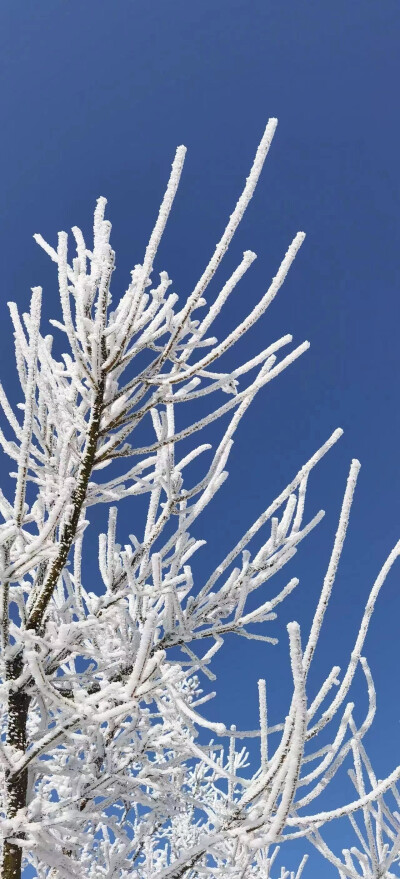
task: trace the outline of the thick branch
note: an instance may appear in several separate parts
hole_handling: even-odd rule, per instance
[[[7,744],[12,747],[15,754],[24,754],[26,750],[26,728],[30,699],[29,695],[25,692],[15,691],[11,688],[8,700],[8,715]],[[7,801],[7,818],[14,819],[19,810],[25,807],[28,781],[28,769],[27,767],[16,777],[8,775],[6,779]],[[20,846],[13,843],[11,839],[6,839],[3,848],[2,879],[19,879],[21,874],[22,850]],[[22,672],[23,662],[22,654],[20,654],[7,664],[7,680],[16,680]]]
[[[33,607],[28,619],[27,628],[37,630],[40,626],[57,582],[66,563],[70,549],[74,541],[83,505],[86,497],[87,489],[93,467],[98,442],[105,382],[103,375],[98,389],[93,407],[84,455],[78,478],[77,486],[72,495],[72,512],[69,519],[65,525],[61,539],[59,551],[51,566],[47,579]]]

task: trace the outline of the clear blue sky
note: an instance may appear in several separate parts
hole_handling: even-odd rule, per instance
[[[37,230],[53,242],[58,230],[76,224],[88,229],[96,196],[108,197],[118,263],[115,285],[123,285],[133,264],[141,259],[177,143],[185,143],[189,150],[180,193],[156,268],[167,269],[182,297],[191,289],[231,211],[268,116],[281,120],[260,184],[219,281],[247,247],[258,252],[258,260],[231,304],[230,326],[264,290],[296,230],[305,229],[307,239],[281,295],[245,344],[246,351],[257,351],[278,334],[292,332],[297,342],[309,338],[312,350],[259,397],[239,432],[230,465],[231,476],[201,527],[210,544],[197,568],[202,576],[336,426],[343,426],[346,435],[314,476],[309,501],[310,514],[322,505],[328,514],[290,568],[302,578],[298,591],[281,611],[282,623],[296,616],[306,628],[318,593],[351,458],[357,455],[363,465],[349,534],[314,678],[347,659],[367,592],[386,555],[400,536],[399,297],[400,292],[399,143],[400,9],[398,0],[181,0],[108,0],[41,0],[37,3],[3,0],[0,10],[2,84],[0,157],[1,177],[1,374],[11,395],[16,394],[6,300],[11,299],[26,307],[30,286],[43,282],[49,317],[56,302],[55,272],[31,238]],[[380,777],[400,760],[399,646],[400,565],[396,566],[383,590],[366,645],[378,692],[378,718],[368,744]],[[277,649],[233,641],[218,661],[221,692],[214,707],[228,723],[255,724],[257,678],[283,664],[282,676],[270,684],[272,723],[285,708],[286,635],[282,624],[282,644]],[[127,531],[134,529],[135,509],[130,510]]]

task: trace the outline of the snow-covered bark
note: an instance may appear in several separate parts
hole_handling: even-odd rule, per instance
[[[170,877],[225,874],[266,879],[277,875],[275,861],[279,846],[286,840],[304,836],[346,876],[389,876],[400,845],[397,813],[390,814],[383,798],[400,777],[400,768],[384,781],[377,782],[361,742],[375,714],[374,686],[362,650],[375,599],[400,550],[397,543],[374,584],[346,671],[333,667],[318,693],[309,694],[307,680],[344,542],[359,464],[352,463],[332,555],[308,638],[302,638],[297,622],[287,626],[293,689],[286,719],[269,726],[265,681],[259,681],[260,728],[239,731],[205,719],[200,707],[212,697],[210,664],[228,632],[273,643],[267,624],[298,581],[292,578],[283,589],[260,588],[287,564],[324,512],[305,516],[306,485],[316,465],[342,434],[338,429],[310,458],[252,524],[203,585],[196,583],[189,560],[204,542],[195,537],[196,521],[224,482],[235,430],[256,394],[307,350],[308,341],[295,347],[287,334],[228,372],[216,363],[263,315],[280,288],[305,236],[298,232],[260,301],[237,327],[218,342],[209,330],[256,255],[248,251],[211,304],[205,295],[253,193],[276,127],[274,118],[268,123],[243,191],[210,260],[192,293],[180,304],[165,270],[153,283],[153,265],[181,175],[186,149],[178,148],[163,201],[141,265],[135,265],[127,291],[114,305],[110,294],[114,260],[104,197],[97,200],[92,250],[77,227],[72,229],[77,254],[70,258],[68,236],[60,232],[57,248],[34,236],[57,266],[62,319],[50,321],[65,336],[69,351],[58,357],[52,336],[40,332],[41,289],[33,289],[30,312],[20,317],[16,305],[10,302],[18,374],[24,397],[21,424],[0,385],[0,402],[9,427],[0,436],[3,451],[15,461],[15,498],[0,493],[1,595],[1,737],[3,877],[19,879],[22,859],[36,868],[39,877]],[[101,503],[109,505],[108,532],[99,536],[98,583],[89,591],[81,577],[88,507]],[[350,754],[354,760],[355,802],[329,813],[314,812],[314,802]],[[337,859],[320,836],[321,824],[344,814],[353,822],[362,848]],[[145,494],[148,514],[124,547],[118,541],[118,503]],[[370,699],[367,717],[357,728],[348,694],[357,667],[362,666]],[[226,414],[228,418],[216,449],[206,442],[196,446],[195,435]],[[260,765],[249,775],[246,738],[260,739]],[[330,744],[318,747],[314,740],[328,725],[332,727]],[[196,402],[208,396],[208,415],[196,415]],[[352,814],[359,810],[366,826],[363,838]],[[257,607],[246,608],[250,593],[260,590]],[[295,875],[282,869],[280,875],[299,879],[306,861],[304,857]],[[181,440],[194,437],[190,452],[181,453]],[[196,459],[196,479],[186,477]],[[364,765],[370,790],[365,790]]]

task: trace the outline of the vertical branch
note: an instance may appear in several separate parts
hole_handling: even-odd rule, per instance
[[[4,652],[8,644],[9,622],[9,581],[6,576],[4,580],[1,584],[0,595],[0,614],[1,636],[1,643],[2,651]],[[2,548],[4,571],[7,567],[9,561],[10,545],[8,541]]]
[[[308,641],[304,655],[304,668],[307,674],[316,647],[326,609],[328,605],[343,547],[349,520],[350,512],[359,471],[361,466],[359,461],[355,459],[352,462],[349,474],[332,552],[320,597],[313,621]]]
[[[30,338],[27,380],[25,396],[25,406],[24,421],[18,465],[18,471],[14,505],[14,512],[16,523],[20,526],[23,515],[30,445],[31,444],[37,364],[37,357],[41,303],[41,295],[42,291],[40,287],[35,287],[32,291],[29,334]]]
[[[76,487],[72,493],[71,500],[72,511],[64,527],[59,546],[59,551],[52,564],[47,578],[28,618],[27,629],[37,629],[40,625],[60,575],[66,562],[71,547],[74,541],[82,509],[85,501],[87,489],[93,466],[98,442],[104,392],[104,376],[102,376],[94,402],[85,449]]]
[[[11,683],[8,700],[7,742],[17,760],[25,753],[27,742],[26,729],[30,698],[27,693],[13,688]],[[6,779],[7,818],[11,819],[15,817],[20,809],[25,808],[28,780],[28,769],[26,766],[16,778],[8,772]],[[3,847],[2,879],[17,879],[21,876],[22,850],[20,846],[13,843],[11,839],[5,839]],[[6,672],[7,680],[11,682],[17,680],[23,669],[23,658],[21,654],[6,663]]]
[[[304,748],[307,720],[307,706],[305,690],[305,674],[303,666],[303,656],[301,646],[299,623],[293,622],[287,625],[289,636],[291,664],[294,688],[293,698],[294,716],[293,730],[290,745],[290,749],[286,757],[288,768],[280,802],[271,826],[271,838],[277,838],[283,830],[295,795]]]
[[[258,681],[259,705],[260,733],[260,759],[262,772],[266,771],[268,764],[268,742],[267,719],[267,707],[266,684],[265,678]]]
[[[32,289],[29,330],[29,343],[25,392],[25,400],[24,421],[21,439],[14,505],[14,515],[17,526],[21,525],[24,513],[27,476],[32,434],[37,368],[37,360],[42,291],[39,286]],[[11,748],[17,758],[26,752],[26,728],[30,699],[27,693],[13,688],[12,684],[21,674],[23,667],[23,658],[20,654],[12,660],[6,660],[6,678],[11,684],[8,699],[7,743]],[[25,807],[28,779],[28,769],[24,769],[16,780],[9,775],[6,779],[7,818],[11,819],[15,817],[19,810]],[[2,876],[6,879],[17,879],[21,874],[22,848],[6,838],[3,848]],[[2,589],[2,644],[3,650],[7,649],[8,641],[9,611],[9,584],[5,582]]]
[[[230,738],[229,747],[229,769],[228,792],[228,799],[230,803],[233,803],[234,790],[235,774],[235,737],[233,734]],[[231,725],[231,731],[234,733],[236,730],[236,725]]]

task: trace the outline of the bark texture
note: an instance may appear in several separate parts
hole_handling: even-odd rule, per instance
[[[30,699],[28,694],[24,691],[11,689],[9,696],[8,709],[8,721],[7,744],[12,747],[17,757],[19,751],[22,756],[25,752],[27,743],[26,732],[27,719]],[[16,777],[11,779],[11,774],[7,780],[7,819],[15,818],[19,810],[25,807],[28,781],[28,770],[27,768]],[[22,849],[10,839],[6,839],[3,848],[2,879],[20,879],[21,873]],[[22,672],[23,664],[22,654],[20,654],[8,664],[8,680],[11,682],[16,680]]]

